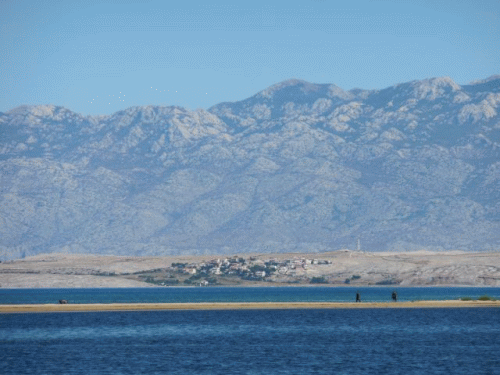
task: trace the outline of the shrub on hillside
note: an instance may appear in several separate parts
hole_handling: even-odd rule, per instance
[[[311,284],[326,284],[329,282],[323,277],[313,277],[310,281]]]

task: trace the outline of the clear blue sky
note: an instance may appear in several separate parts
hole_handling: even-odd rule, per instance
[[[381,89],[401,82],[447,75],[460,84],[500,73],[500,0],[354,0],[346,1],[320,0],[254,1],[216,0],[149,1],[59,0],[0,0],[0,111],[4,112],[22,104],[56,104],[84,114],[109,114],[133,105],[178,105],[192,109],[209,107],[220,102],[242,100],[273,84],[289,78],[298,78],[317,83],[334,83],[343,88]]]

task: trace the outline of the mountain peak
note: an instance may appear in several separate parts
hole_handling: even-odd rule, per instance
[[[63,107],[56,106],[51,104],[46,105],[22,105],[15,108],[6,113],[13,114],[31,114],[35,116],[42,117],[49,117],[54,115],[54,112]]]
[[[446,92],[453,91],[461,91],[461,86],[456,83],[449,77],[444,77],[436,77],[422,80],[414,81],[410,83],[410,87],[412,87],[414,96],[420,99],[426,99],[433,100],[444,95]]]
[[[46,105],[22,105],[10,110],[5,113],[11,116],[25,118],[25,122],[28,123],[35,124],[34,119],[39,119],[35,121],[39,121],[42,119],[46,119],[61,120],[65,118],[68,119],[68,118],[77,117],[81,119],[86,117],[82,115],[74,112],[64,107],[51,104]]]
[[[297,79],[289,79],[284,81],[277,83],[258,93],[256,96],[263,97],[268,99],[273,98],[274,94],[288,88],[297,87],[305,94],[306,94],[320,90],[324,85],[311,83],[303,80]]]
[[[474,85],[486,83],[497,80],[500,80],[500,75],[493,75],[485,79],[480,80],[476,80],[469,83],[469,85]]]

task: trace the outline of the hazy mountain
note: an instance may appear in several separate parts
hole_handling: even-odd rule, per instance
[[[355,248],[359,238],[363,250],[454,249],[479,251],[500,249],[500,76],[496,76],[462,86],[445,77],[405,83],[381,90],[343,90],[335,85],[289,80],[272,86],[243,101],[219,104],[206,111],[154,106],[134,107],[106,116],[84,116],[58,106],[24,106],[0,114],[0,259],[9,259],[51,251],[130,255],[313,251]]]

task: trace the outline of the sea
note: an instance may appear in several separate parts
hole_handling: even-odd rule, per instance
[[[377,309],[330,309],[187,311],[137,311],[26,313],[0,314],[0,374],[468,374],[500,374],[500,308],[428,308],[396,309]],[[475,298],[485,295],[500,299],[500,288],[474,288],[314,287],[166,288],[125,289],[0,289],[0,304],[25,303],[56,303],[58,299],[66,299],[71,303],[155,302],[334,301],[354,301],[356,292],[360,293],[362,301],[389,301],[393,290],[397,291],[399,300],[446,300],[466,297]]]

